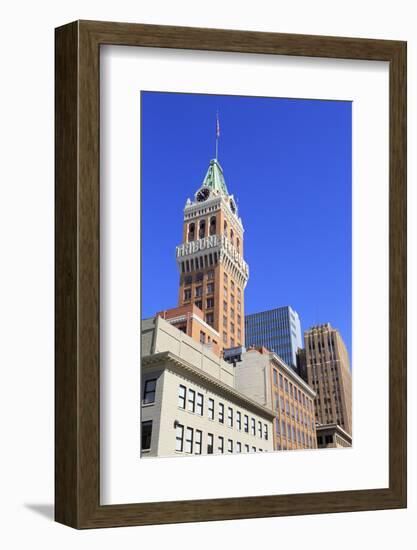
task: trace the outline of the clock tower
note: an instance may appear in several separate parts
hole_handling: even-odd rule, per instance
[[[227,190],[222,168],[217,159],[212,159],[210,163],[206,175],[193,200],[188,199],[184,209],[183,236],[182,243],[176,249],[177,264],[180,272],[179,307],[192,304],[201,310],[203,321],[213,329],[217,337],[220,349],[244,346],[244,291],[249,275],[248,265],[243,258],[243,227],[234,197]]]

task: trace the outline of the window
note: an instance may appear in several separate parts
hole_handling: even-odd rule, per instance
[[[228,451],[229,453],[233,453],[233,441],[230,439],[228,439]]]
[[[228,425],[229,427],[233,427],[233,410],[230,406],[228,409]]]
[[[214,293],[214,283],[208,283],[207,286],[207,294],[211,294]]]
[[[178,407],[185,409],[186,397],[186,387],[182,385],[179,386],[178,395]]]
[[[249,452],[249,445],[247,444],[245,444],[245,452]]]
[[[287,399],[285,402],[286,406],[286,412],[288,416],[290,413],[289,403]]]
[[[232,245],[234,241],[234,233],[232,228],[230,231],[230,238]]]
[[[184,301],[187,301],[191,299],[191,289],[185,289],[184,292]]]
[[[182,452],[183,450],[183,442],[184,430],[184,426],[178,424],[176,427],[176,451],[178,451]]]
[[[277,394],[275,394],[275,410],[278,411],[279,409],[279,395]]]
[[[244,432],[247,433],[249,432],[249,422],[248,415],[244,415]]]
[[[189,389],[188,392],[188,411],[193,412],[195,412],[195,391],[191,389]]]
[[[241,298],[241,290],[239,287],[237,290],[237,294],[239,299]]]
[[[226,328],[227,324],[227,318],[224,314],[223,319],[223,324]]]
[[[194,443],[195,454],[201,454],[202,440],[202,431],[198,430],[196,430],[195,435],[195,445]]]
[[[184,277],[184,284],[186,285],[190,285],[192,282],[192,276],[188,275]]]
[[[228,280],[228,276],[225,272],[224,274],[224,283],[227,284]]]
[[[214,216],[213,215],[210,219],[209,233],[210,235],[214,235],[216,232],[216,217]]]
[[[209,398],[208,403],[208,418],[212,420],[214,420],[214,400],[211,398]]]
[[[285,392],[289,393],[287,392],[289,391],[288,384],[288,380],[286,379],[284,380],[285,386]]]
[[[200,222],[199,229],[199,237],[200,239],[205,237],[205,231],[206,227],[205,220],[201,220]]]
[[[241,303],[238,299],[237,304],[237,309],[240,313],[241,311]]]
[[[251,431],[252,435],[256,435],[256,425],[255,418],[251,418]]]
[[[231,318],[234,319],[235,314],[235,310],[232,308],[231,307],[230,314]]]
[[[202,394],[200,393],[197,394],[196,407],[196,413],[202,416],[203,416],[203,406],[204,398]]]
[[[195,237],[195,225],[194,223],[190,223],[188,229],[188,241],[193,241]]]
[[[206,338],[206,334],[202,331],[200,331],[200,343],[203,343],[204,345]]]
[[[238,236],[236,239],[236,247],[238,252],[240,252],[240,242]]]
[[[210,270],[207,272],[207,276],[208,280],[213,280],[214,278],[214,270]]]
[[[219,436],[218,439],[218,451],[221,453],[225,452],[224,451],[224,438],[221,436]]]
[[[293,386],[291,382],[290,385],[290,396],[293,397]]]
[[[241,317],[238,313],[237,317],[237,321],[238,325],[241,325]]]
[[[208,298],[206,302],[206,305],[207,309],[210,309],[214,307],[214,298]]]
[[[230,344],[231,348],[235,347],[235,342],[234,338],[231,337],[230,340]]]
[[[193,428],[187,427],[186,429],[185,448],[185,452],[189,454],[192,454],[193,450]]]
[[[277,379],[278,375],[277,372],[274,368],[273,375],[273,381],[275,385],[278,385],[278,377]]]
[[[227,343],[227,333],[225,332],[223,332],[223,342],[226,343]]]
[[[141,449],[142,451],[146,450],[150,450],[151,446],[152,426],[152,421],[144,421],[141,425]]]
[[[241,330],[239,327],[237,331],[238,340],[241,341]]]
[[[143,400],[143,404],[147,404],[154,403],[155,399],[156,379],[150,379],[146,381],[145,382],[144,387]]]
[[[281,373],[279,375],[279,384],[282,389],[283,387],[283,377]]]
[[[236,415],[237,419],[236,417],[237,428],[240,432],[241,428],[241,412],[239,411],[237,411]]]
[[[234,305],[235,301],[234,299],[234,295],[232,294],[231,293],[230,300],[232,305]]]
[[[207,313],[205,317],[206,322],[211,326],[214,324],[214,314],[212,313]]]
[[[235,289],[235,284],[233,280],[231,282],[231,291],[234,291]]]
[[[207,435],[207,454],[213,454],[214,441],[214,437],[213,434],[209,433]]]
[[[231,322],[230,326],[230,330],[233,335],[234,332],[235,326],[233,322]]]
[[[200,286],[196,287],[195,290],[195,296],[197,297],[201,297],[203,293],[203,288],[201,284]]]
[[[223,308],[226,313],[227,311],[227,302],[225,301],[223,301]]]
[[[196,282],[200,282],[204,280],[203,279],[204,277],[202,272],[198,272],[200,273],[197,273],[195,278]]]
[[[202,309],[202,302],[203,301],[199,300],[195,302],[195,306],[199,308],[200,309]]]
[[[227,233],[227,223],[228,222],[224,221],[224,233]]]
[[[261,439],[262,437],[262,422],[260,421],[258,421],[258,435]]]
[[[265,440],[268,440],[268,425],[266,424],[264,424],[264,436]]]
[[[241,453],[242,447],[241,443],[239,442],[237,442],[236,445],[236,451],[237,453]]]
[[[275,430],[277,435],[280,435],[280,422],[278,418],[276,418],[275,421]]]
[[[220,423],[224,423],[224,405],[221,403],[219,403],[219,415],[218,419]]]

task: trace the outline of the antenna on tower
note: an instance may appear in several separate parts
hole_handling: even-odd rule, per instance
[[[215,159],[218,160],[218,143],[220,135],[220,134],[219,113],[217,109],[216,116],[216,148]]]

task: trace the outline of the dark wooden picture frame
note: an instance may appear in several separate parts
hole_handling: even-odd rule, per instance
[[[55,415],[55,521],[77,528],[91,528],[202,521],[401,508],[406,507],[406,42],[238,31],[86,21],[77,21],[56,29],[56,143],[56,250]],[[99,451],[100,440],[99,271],[99,207],[100,195],[99,172],[99,68],[100,46],[109,44],[135,46],[348,59],[377,60],[389,62],[389,382],[389,488],[318,493],[113,505],[100,505],[100,474]]]

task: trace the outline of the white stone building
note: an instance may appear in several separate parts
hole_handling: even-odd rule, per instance
[[[228,453],[273,451],[272,423],[275,413],[235,389],[234,366],[214,355],[207,346],[197,342],[161,318],[142,321],[141,408],[141,457],[176,456]]]

